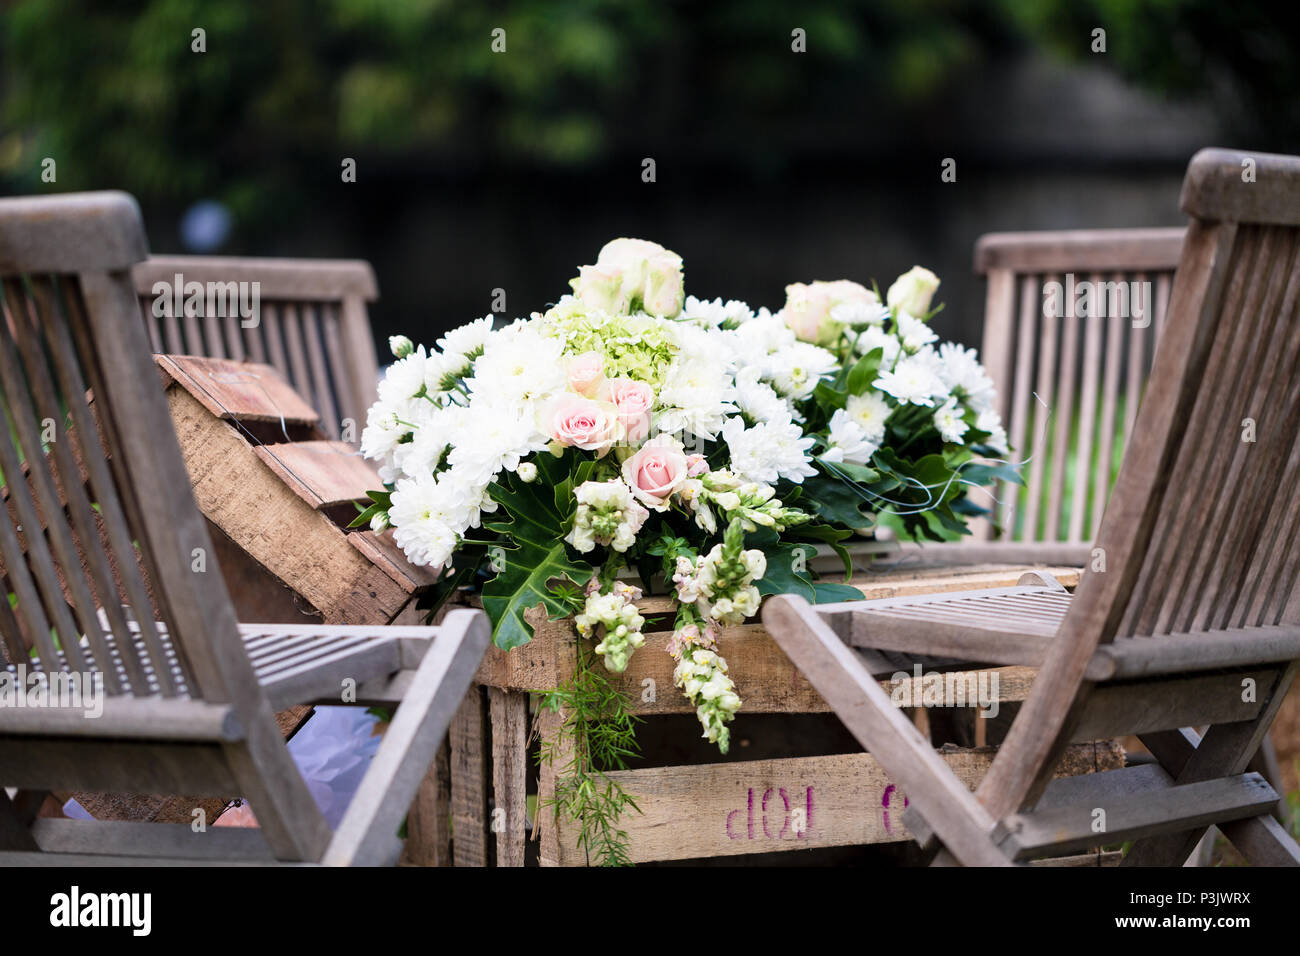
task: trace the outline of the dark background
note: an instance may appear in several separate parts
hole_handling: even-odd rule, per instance
[[[141,200],[153,251],[367,258],[377,270],[382,299],[372,311],[377,338],[402,330],[419,341],[489,311],[493,289],[504,288],[512,317],[546,306],[609,237],[630,235],[657,240],[685,257],[688,293],[780,307],[788,282],[846,277],[883,286],[916,262],[942,277],[940,335],[978,344],[984,293],[969,264],[974,239],[990,230],[1178,224],[1177,191],[1187,159],[1203,145],[1300,152],[1300,4],[1209,0],[907,0],[704,3],[627,0],[510,3],[433,0],[261,0],[257,2],[20,0],[0,10],[0,191],[20,194],[121,187]],[[215,245],[187,241],[181,219],[200,200],[216,201],[230,215],[230,233]],[[956,159],[957,182],[940,182],[941,161]],[[357,182],[341,182],[343,158],[356,159]],[[655,159],[657,182],[642,182],[642,160]],[[492,52],[492,30],[505,29],[506,53]],[[56,159],[57,181],[40,179],[46,157]],[[791,50],[795,28],[806,31],[806,53]],[[206,53],[191,50],[195,28],[205,30]],[[1092,52],[1096,28],[1105,30],[1106,52]]]

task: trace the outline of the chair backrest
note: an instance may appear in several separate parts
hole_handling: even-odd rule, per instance
[[[367,410],[376,398],[378,365],[366,307],[378,297],[371,265],[361,260],[307,260],[264,258],[154,256],[134,268],[134,279],[151,346],[157,352],[254,361],[273,365],[320,414],[322,427],[331,438],[349,437],[359,441]],[[258,311],[256,319],[239,315],[234,303],[251,306],[256,282]]]
[[[1123,449],[1129,442],[1152,354],[1162,331],[1185,228],[1167,228],[994,233],[980,237],[975,248],[975,270],[988,278],[981,357],[998,390],[999,406],[1013,448],[1028,462],[1024,488],[1006,482],[997,489],[991,523],[981,521],[975,533],[990,538],[994,524],[1002,528],[1001,540],[1085,543],[1094,539]]]
[[[0,404],[6,432],[0,439],[6,513],[0,520],[0,557],[7,600],[0,600],[0,632],[8,659],[49,672],[102,672],[109,696],[189,698],[254,707],[258,692],[201,514],[196,506],[139,315],[130,269],[148,253],[135,200],[125,194],[108,192],[0,200]]]
[[[1300,475],[1300,158],[1212,149],[1194,156],[1184,182],[1180,207],[1191,217],[1163,334],[1135,428],[1096,542],[1106,565],[1086,571],[1031,695],[980,789],[994,816],[1017,809],[1033,790],[1080,710],[1085,668],[1097,646],[1118,636],[1149,637],[1218,629],[1300,624]]]

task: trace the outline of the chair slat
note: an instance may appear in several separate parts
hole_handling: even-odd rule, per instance
[[[1037,317],[1041,304],[1034,278],[1026,275],[1020,282],[1019,318],[1017,331],[1014,385],[1012,389],[1009,420],[1009,442],[1013,451],[1024,449],[1030,409]],[[1004,526],[1003,537],[1017,538],[1016,529],[1020,519],[1020,506],[1021,486],[1005,481],[1001,487],[999,509],[996,513]]]
[[[1097,464],[1092,484],[1094,500],[1089,538],[1095,538],[1110,491],[1117,418],[1117,412],[1125,319],[1119,316],[1108,316],[1106,320],[1105,369],[1102,387],[1102,401]]]
[[[1082,369],[1083,382],[1079,410],[1079,428],[1068,534],[1068,541],[1083,541],[1086,524],[1086,513],[1089,503],[1090,478],[1092,471],[1092,455],[1097,413],[1098,380],[1101,364],[1101,345],[1103,328],[1108,323],[1111,309],[1107,303],[1105,318],[1090,315],[1085,324],[1085,344]],[[1093,282],[1100,284],[1101,276],[1095,272],[1090,277]]]
[[[90,472],[92,488],[101,507],[109,542],[136,618],[140,623],[149,657],[159,674],[160,690],[164,696],[176,696],[177,689],[166,668],[159,665],[165,656],[162,640],[156,627],[153,595],[144,586],[137,562],[135,543],[145,525],[142,507],[131,494],[119,495],[118,488],[130,488],[130,478],[121,455],[109,458],[107,471],[91,436],[103,433],[109,448],[121,448],[116,422],[106,410],[93,419],[89,410],[75,398],[85,394],[84,390],[66,392],[76,431],[81,437],[84,459]],[[104,377],[95,359],[97,350],[92,339],[81,288],[69,281],[61,286],[63,305],[68,321],[61,345],[78,358],[90,390],[99,397],[107,393]],[[138,552],[152,577],[157,574],[148,547]],[[118,646],[129,671],[135,658],[132,646]],[[160,614],[168,615],[165,595],[157,595]],[[66,366],[70,376],[77,375],[72,362]],[[198,686],[191,676],[190,687]]]
[[[1043,481],[1049,453],[1049,426],[1054,408],[1058,318],[1048,315],[1045,308],[1039,307],[1040,336],[1039,340],[1037,386],[1036,391],[1038,400],[1034,409],[1031,461],[1024,529],[1022,535],[1023,540],[1056,540],[1052,534],[1041,538],[1038,530],[1043,492]]]
[[[114,670],[106,666],[109,650],[97,622],[96,605],[106,611],[112,630],[119,640],[127,640],[129,634],[107,557],[102,548],[98,528],[83,477],[83,468],[74,455],[75,436],[64,428],[50,445],[50,454],[56,460],[63,497],[72,520],[77,543],[71,548],[84,559],[98,602],[77,586],[81,577],[75,573],[76,564],[64,565],[64,573],[76,596],[81,626],[105,676],[108,693],[120,693],[122,688]],[[32,323],[20,338],[26,363],[29,368],[42,361],[47,353],[56,374],[74,358],[52,346],[52,331],[66,319],[57,312],[57,295],[49,278],[32,279],[32,288],[40,312],[27,310]],[[43,417],[54,420],[63,419],[52,385],[43,375],[29,378]],[[37,355],[39,331],[44,330],[45,352]],[[73,402],[82,402],[83,392],[77,391],[70,397]]]
[[[300,312],[304,345],[308,358],[316,398],[315,406],[320,413],[323,426],[329,438],[337,438],[339,433],[339,414],[334,398],[334,392],[327,369],[325,337],[319,307],[311,303],[302,303]]]
[[[281,308],[273,303],[262,303],[262,309],[264,329],[267,341],[268,361],[281,374],[284,379],[292,384],[292,376],[285,348]]]
[[[286,349],[289,361],[290,379],[293,387],[315,407],[316,399],[312,386],[299,317],[299,309],[295,303],[284,303],[281,307],[282,322]]]
[[[1055,405],[1053,411],[1055,422],[1055,434],[1049,478],[1048,501],[1044,540],[1061,540],[1061,521],[1069,454],[1074,421],[1075,384],[1078,365],[1077,349],[1080,319],[1075,308],[1068,302],[1059,351],[1059,363]]]
[[[48,368],[43,361],[21,368],[10,330],[19,332],[26,323],[22,315],[28,306],[24,291],[16,280],[6,278],[3,282],[5,321],[0,323],[0,375],[11,426],[25,457],[27,481],[23,481],[11,444],[5,443],[7,454],[3,467],[10,493],[23,526],[29,560],[32,565],[45,607],[57,630],[58,642],[78,671],[88,670],[80,642],[81,635],[94,620],[93,605],[86,582],[81,576],[77,550],[63,519],[62,505],[41,439],[39,418],[30,402],[29,387],[48,388]],[[63,595],[65,586],[81,616],[80,627],[74,619]],[[52,658],[47,663],[52,669],[57,663]]]

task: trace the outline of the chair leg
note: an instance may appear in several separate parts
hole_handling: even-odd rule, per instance
[[[1257,817],[1221,822],[1216,826],[1250,864],[1256,866],[1300,866],[1300,844],[1270,815],[1264,814]],[[1200,736],[1190,729],[1144,735],[1140,738],[1165,769],[1176,776],[1195,752],[1201,741]]]
[[[0,786],[0,851],[39,851],[39,847],[29,828],[31,820],[24,820],[25,815],[8,795],[4,788]],[[22,790],[18,796],[22,797]],[[38,807],[40,801],[36,801]]]
[[[1243,773],[1263,742],[1279,707],[1300,667],[1300,663],[1292,662],[1279,676],[1254,720],[1212,726],[1192,752],[1179,754],[1172,735],[1152,735],[1152,751],[1180,785]],[[1198,826],[1186,831],[1137,841],[1123,860],[1124,866],[1181,866],[1206,831],[1207,826]]]
[[[868,752],[878,760],[953,855],[967,865],[1011,865],[990,838],[995,821],[895,705],[873,677],[807,601],[797,596],[783,595],[770,598],[762,610],[763,621],[772,637]]]

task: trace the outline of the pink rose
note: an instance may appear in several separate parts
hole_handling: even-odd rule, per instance
[[[604,358],[597,352],[585,352],[571,359],[566,367],[569,387],[575,392],[588,398],[593,398],[604,381]]]
[[[667,500],[687,478],[688,464],[681,444],[670,436],[660,436],[645,443],[642,448],[624,462],[621,475],[639,501],[657,511],[667,511]]]
[[[616,406],[619,419],[625,430],[625,436],[628,441],[637,442],[645,438],[649,433],[651,422],[651,413],[655,397],[653,388],[648,384],[625,378],[606,380],[601,390],[601,398],[612,403]]]
[[[597,456],[603,456],[621,436],[622,429],[617,416],[617,409],[612,405],[566,393],[552,404],[548,414],[549,434],[559,444],[596,452]]]

